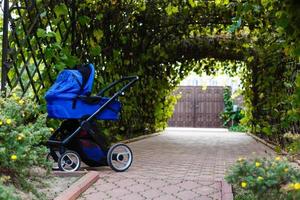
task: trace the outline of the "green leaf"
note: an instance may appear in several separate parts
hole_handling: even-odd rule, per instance
[[[215,0],[215,4],[218,5],[225,5],[229,4],[229,0]]]
[[[66,5],[62,3],[58,5],[54,8],[55,15],[56,14],[58,16],[63,16],[68,14],[68,9]]]
[[[103,14],[98,14],[96,17],[97,20],[102,20],[103,16]]]
[[[298,48],[293,49],[293,51],[292,51],[294,56],[300,56],[300,46],[296,47]]]
[[[46,33],[46,37],[53,38],[51,37],[56,37],[56,33],[51,31]]]
[[[46,31],[44,29],[38,28],[37,32],[37,36],[40,38],[45,38],[46,36]]]
[[[188,1],[190,5],[192,8],[196,6],[196,4],[194,0],[190,0]]]
[[[179,12],[178,7],[179,6],[173,6],[170,2],[167,7],[166,6],[165,10],[168,16],[169,15],[170,16],[171,15]]]
[[[80,16],[78,19],[78,20],[80,24],[80,25],[84,26],[90,23],[91,19],[87,16]]]
[[[104,34],[102,30],[98,29],[93,31],[93,35],[96,39],[98,42],[102,39]]]
[[[100,55],[101,51],[102,50],[100,46],[98,46],[100,45],[96,46],[92,48],[91,48],[90,52],[92,56],[96,56]]]
[[[220,5],[222,2],[222,0],[215,0],[215,4],[218,5]]]
[[[250,63],[254,60],[254,56],[251,56],[247,58],[247,61]]]
[[[261,0],[261,4],[265,7],[269,4],[270,0]]]
[[[272,131],[270,127],[265,127],[261,130],[268,135],[272,135]]]

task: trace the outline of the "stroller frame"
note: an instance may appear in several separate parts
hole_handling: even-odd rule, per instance
[[[80,133],[80,131],[85,129],[92,120],[96,119],[97,115],[101,114],[101,112],[105,110],[110,104],[120,96],[124,95],[125,90],[129,89],[139,78],[138,76],[127,76],[113,82],[104,88],[95,96],[91,96],[81,95],[77,97],[78,99],[89,100],[101,100],[103,94],[108,91],[114,88],[119,84],[123,83],[123,87],[112,96],[92,114],[85,119],[80,120],[79,127],[77,128],[65,138],[61,140],[57,140],[52,137],[59,133],[61,129],[61,126],[55,130],[53,134],[47,142],[47,147],[51,150],[49,155],[53,155],[54,149],[59,149],[60,156],[68,152],[66,147],[72,140],[74,138]],[[120,143],[113,146],[109,150],[107,154],[108,149],[104,149],[107,155],[113,151],[113,147],[115,148],[119,146],[124,146],[128,152],[132,154],[131,150],[125,145]],[[111,162],[107,157],[107,163],[113,170],[118,171],[124,171],[128,169],[130,165],[125,169],[119,169],[111,166]],[[55,161],[59,158],[55,158],[52,156]],[[116,159],[116,155],[112,156]],[[100,144],[102,151],[104,147],[103,148]],[[79,167],[80,165],[81,159],[79,162]],[[89,130],[87,134],[90,134]],[[121,155],[122,159],[124,157]],[[62,169],[60,170],[67,171]],[[77,152],[72,152],[75,153]]]

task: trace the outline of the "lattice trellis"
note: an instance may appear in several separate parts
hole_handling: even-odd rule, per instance
[[[14,88],[18,88],[22,93],[22,95],[28,92],[32,92],[38,102],[39,100],[40,102],[39,95],[47,85],[52,82],[55,70],[51,69],[52,60],[47,57],[46,47],[49,47],[53,41],[52,41],[51,37],[43,37],[40,33],[42,30],[44,34],[51,33],[56,33],[55,37],[59,37],[63,46],[74,41],[75,35],[75,15],[76,1],[68,0],[61,1],[57,0],[25,0],[8,2],[10,1],[6,0],[2,1],[3,7],[3,44],[2,46],[3,50],[1,76],[1,91],[10,91]],[[67,6],[60,8],[56,6],[63,2]],[[60,9],[65,9],[66,14],[60,15]]]

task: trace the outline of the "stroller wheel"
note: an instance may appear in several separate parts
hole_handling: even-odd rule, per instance
[[[58,166],[61,171],[71,172],[76,171],[80,168],[81,161],[80,157],[77,152],[68,150],[66,152],[61,155],[58,161]]]
[[[111,147],[110,148],[107,155],[107,162],[110,167],[115,171],[117,172],[121,172],[125,171],[131,166],[133,159],[132,151],[131,150],[127,145],[121,143],[117,143],[119,144],[116,144]]]
[[[58,163],[58,159],[55,160],[55,157],[54,159],[52,153],[49,153],[48,152],[47,158],[46,158],[48,162],[50,162],[52,166],[52,170],[59,170]],[[60,156],[59,151],[54,151],[56,152],[52,152],[55,153],[56,158],[59,158]]]

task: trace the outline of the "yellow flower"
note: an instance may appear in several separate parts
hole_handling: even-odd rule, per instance
[[[17,138],[18,141],[22,140],[24,137],[24,135],[23,134],[19,134]]]
[[[4,124],[3,123],[0,119],[0,125]]]
[[[18,157],[14,154],[12,155],[11,156],[11,160],[15,161],[17,158]]]
[[[261,165],[261,163],[260,162],[256,162],[255,165],[256,167],[260,167]]]
[[[49,128],[52,133],[54,130],[53,128]]]
[[[24,103],[24,99],[23,101],[22,99],[17,102],[21,105],[25,104]]]
[[[296,190],[300,190],[300,183],[295,183],[294,186],[295,191]]]
[[[247,186],[247,182],[243,181],[241,184],[241,186],[242,188],[246,188]]]
[[[264,180],[264,178],[260,176],[258,176],[257,180],[260,181]]]
[[[286,168],[285,167],[284,172],[288,172],[289,170],[290,169]]]
[[[244,158],[241,157],[237,160],[240,162],[244,161]]]
[[[11,124],[12,120],[11,119],[7,119],[6,122],[7,124]]]
[[[275,159],[276,161],[280,161],[281,159],[280,155],[279,157],[278,155]]]

